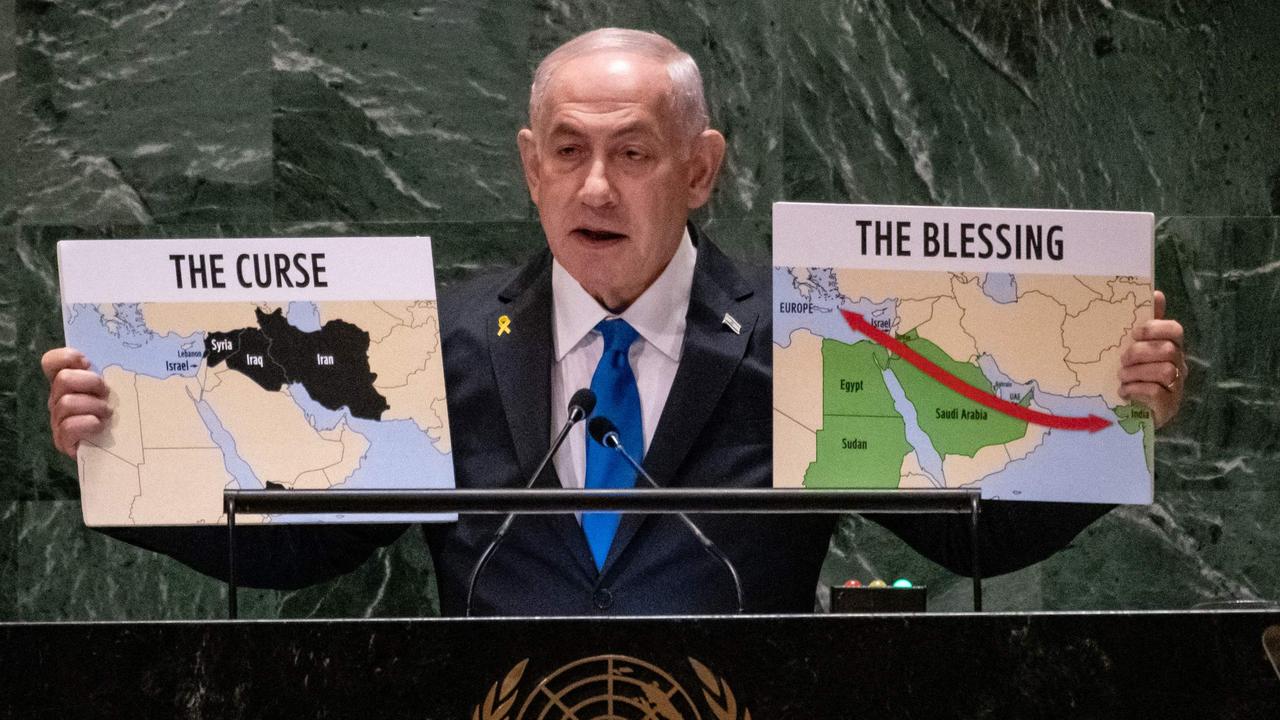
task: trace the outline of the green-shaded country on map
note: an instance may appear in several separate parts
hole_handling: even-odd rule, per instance
[[[1027,423],[968,400],[897,356],[889,360],[889,366],[901,384],[904,394],[916,410],[919,427],[930,439],[939,455],[961,455],[972,457],[983,447],[1002,445],[1024,437],[1027,429]],[[994,394],[994,388],[976,365],[954,360],[935,344],[921,337],[913,330],[898,338],[913,350],[964,382],[985,393]],[[1023,406],[1029,403],[1029,396],[1022,399]]]
[[[1154,421],[1151,411],[1140,404],[1132,403],[1114,408],[1118,423],[1129,435],[1141,433],[1148,470],[1153,470],[1154,458]]]
[[[356,326],[340,320],[331,320],[314,332],[302,331],[290,324],[279,309],[269,314],[255,310],[259,326],[227,332],[211,332],[206,335],[206,360],[211,368],[225,361],[228,367],[249,377],[266,390],[279,390],[285,383],[300,383],[315,401],[332,411],[346,406],[355,417],[379,421],[390,404],[373,386],[376,375],[370,370],[368,356],[370,341],[368,333]]]
[[[899,485],[903,458],[911,451],[905,432],[905,423],[895,408],[893,399],[884,383],[882,372],[889,355],[884,348],[866,341],[851,345],[825,338],[822,343],[823,377],[823,424],[816,434],[816,459],[806,470],[804,481],[806,487],[824,487],[893,488]]]

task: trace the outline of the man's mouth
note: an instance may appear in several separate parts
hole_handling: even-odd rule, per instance
[[[595,242],[603,242],[622,239],[627,235],[607,230],[581,227],[574,230],[573,234],[582,238]]]

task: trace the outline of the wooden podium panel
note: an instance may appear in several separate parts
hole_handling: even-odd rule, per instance
[[[806,720],[868,716],[938,718],[1280,718],[1280,679],[1264,653],[1262,633],[1280,622],[1280,611],[1193,611],[1183,612],[864,616],[778,616],[638,619],[474,619],[18,624],[0,624],[0,717],[315,718],[382,718],[506,720],[620,718],[708,720],[791,718]]]

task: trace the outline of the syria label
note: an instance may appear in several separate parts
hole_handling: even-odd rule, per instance
[[[85,523],[96,526],[217,524],[225,522],[221,500],[224,488],[314,490],[451,488],[454,480],[430,239],[414,237],[354,237],[184,240],[62,241],[58,250],[66,343],[83,352],[108,385],[113,414],[101,434],[79,445],[78,458]],[[454,515],[384,514],[237,516],[237,522],[399,522],[453,520]]]
[[[774,484],[779,487],[898,489],[976,489],[989,499],[1148,504],[1153,497],[1154,423],[1150,411],[1119,396],[1119,370],[1134,329],[1153,317],[1153,216],[1147,213],[1052,210],[777,203],[773,216]]]

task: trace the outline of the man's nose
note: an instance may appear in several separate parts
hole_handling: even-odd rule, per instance
[[[595,159],[590,164],[587,175],[579,192],[579,198],[582,203],[591,207],[607,207],[616,203],[617,197],[608,176],[608,170],[606,162],[602,159]]]

